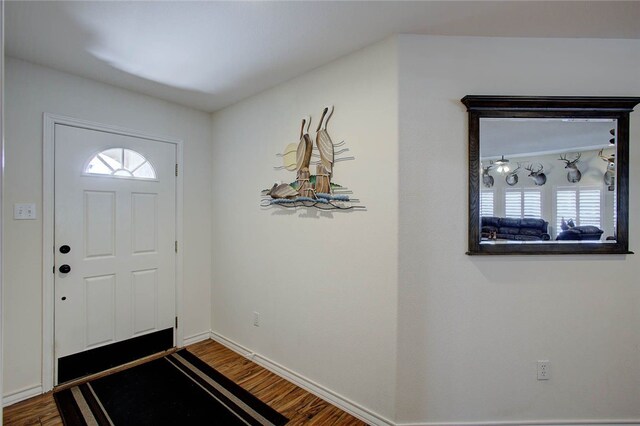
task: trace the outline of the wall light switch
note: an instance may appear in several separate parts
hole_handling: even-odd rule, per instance
[[[36,205],[33,203],[15,203],[14,206],[14,220],[36,220]]]

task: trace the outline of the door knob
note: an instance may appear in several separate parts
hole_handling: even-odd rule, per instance
[[[59,267],[59,271],[62,273],[69,273],[71,271],[71,267],[68,265],[66,264],[64,264]]]
[[[62,245],[59,249],[59,251],[63,254],[65,254],[69,253],[71,249],[70,246],[66,245]]]

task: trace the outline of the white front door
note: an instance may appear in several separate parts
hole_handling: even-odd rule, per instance
[[[176,176],[176,145],[134,137],[64,125],[55,124],[55,254],[55,376],[58,383],[58,360],[63,357],[174,327],[175,322],[176,272]]]

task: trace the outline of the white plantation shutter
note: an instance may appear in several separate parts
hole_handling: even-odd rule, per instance
[[[558,189],[556,193],[556,225],[559,233],[561,230],[561,222],[563,217],[567,221],[572,218],[577,226],[584,226],[591,225],[600,228],[601,224],[601,190],[592,188]]]
[[[481,191],[480,204],[480,213],[481,217],[490,217],[494,216],[494,191]]]
[[[578,194],[579,198],[578,208],[579,212],[578,216],[579,218],[579,225],[583,226],[590,225],[600,228],[601,219],[601,210],[600,206],[601,202],[601,191],[598,189],[581,189]]]
[[[523,218],[533,218],[540,219],[542,216],[542,211],[541,192],[538,190],[527,190],[523,192]]]
[[[540,190],[507,190],[505,193],[505,216],[509,218],[541,218],[542,214],[542,207],[541,194]]]
[[[505,216],[508,218],[522,218],[522,193],[519,191],[505,191]]]

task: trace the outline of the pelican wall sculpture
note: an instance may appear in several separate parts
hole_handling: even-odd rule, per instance
[[[295,181],[289,184],[280,182],[276,182],[270,189],[262,191],[263,200],[260,205],[267,207],[274,205],[285,207],[312,207],[325,210],[335,210],[364,209],[364,206],[358,205],[359,200],[350,197],[351,192],[348,188],[333,182],[335,163],[343,161],[354,160],[354,157],[341,155],[348,152],[349,148],[343,148],[345,142],[334,143],[327,129],[329,121],[335,108],[331,105],[323,108],[319,122],[316,129],[315,144],[318,151],[314,151],[313,140],[309,133],[311,117],[307,116],[302,119],[300,129],[299,142],[286,145],[284,151],[275,155],[282,158],[283,165],[274,167],[275,170],[296,171]],[[311,165],[315,166],[315,175],[311,174]]]

